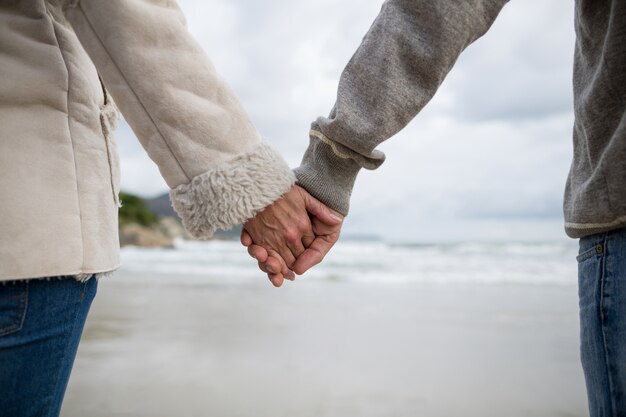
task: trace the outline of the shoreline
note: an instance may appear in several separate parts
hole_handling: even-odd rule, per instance
[[[578,326],[576,286],[441,284],[360,284],[326,281],[299,281],[275,291],[260,277],[261,284],[221,285],[178,285],[176,276],[163,277],[167,285],[147,284],[151,277],[122,272],[114,279],[101,282],[78,354],[62,413],[64,417],[84,416],[261,416],[361,417],[387,415],[400,416],[542,416],[550,415],[587,416],[582,370],[578,358]]]

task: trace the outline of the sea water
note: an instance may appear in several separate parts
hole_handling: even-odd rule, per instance
[[[400,244],[377,241],[340,241],[326,257],[322,263],[309,271],[300,279],[321,282],[381,283],[388,284],[418,283],[447,284],[459,283],[557,285],[576,285],[576,261],[577,247],[575,241],[564,240],[555,242],[522,243],[518,242],[488,243]],[[154,249],[127,247],[122,250],[122,271],[141,278],[165,281],[175,278],[177,284],[196,284],[218,282],[222,284],[245,284],[258,281],[265,276],[238,241],[216,241],[202,242],[177,240],[173,249]]]

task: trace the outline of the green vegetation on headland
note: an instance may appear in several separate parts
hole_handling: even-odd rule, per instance
[[[145,247],[173,247],[175,239],[180,238],[186,239],[191,237],[185,231],[171,205],[168,194],[149,199],[143,199],[138,196],[125,192],[120,192],[120,198],[123,206],[119,209],[119,228],[120,242],[123,247],[127,245]],[[214,237],[215,239],[238,240],[241,230],[241,225],[227,231],[217,231]]]
[[[122,227],[128,224],[138,224],[147,227],[156,225],[159,220],[159,216],[149,209],[147,204],[139,197],[129,193],[121,192],[120,195],[122,206],[119,210],[119,226]]]
[[[184,231],[176,218],[157,215],[143,199],[133,194],[123,192],[119,194],[123,206],[119,209],[119,231],[120,243],[123,247],[127,245],[145,247],[173,247],[174,239],[184,235]]]

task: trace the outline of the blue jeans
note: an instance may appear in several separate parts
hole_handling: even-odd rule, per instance
[[[73,279],[56,279],[21,281],[0,284],[0,417],[55,417],[59,415],[61,406],[85,321],[92,301],[96,293],[97,281],[93,278],[85,282],[79,282]]]
[[[577,259],[579,264],[579,295],[581,342],[581,359],[585,376],[591,417],[626,417],[626,228],[581,238],[580,243],[580,251]]]

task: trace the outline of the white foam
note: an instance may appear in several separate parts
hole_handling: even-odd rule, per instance
[[[504,283],[569,285],[576,283],[576,246],[567,242],[530,244],[524,243],[487,244],[479,243],[433,245],[395,245],[378,242],[339,242],[322,264],[306,273],[307,280],[363,282],[400,283],[412,282],[500,284]],[[174,249],[146,249],[130,247],[122,249],[123,270],[162,280],[175,275],[178,280],[195,283],[216,281],[233,283],[257,280],[262,273],[258,271],[256,263],[238,242],[224,241],[197,242],[178,240]]]

